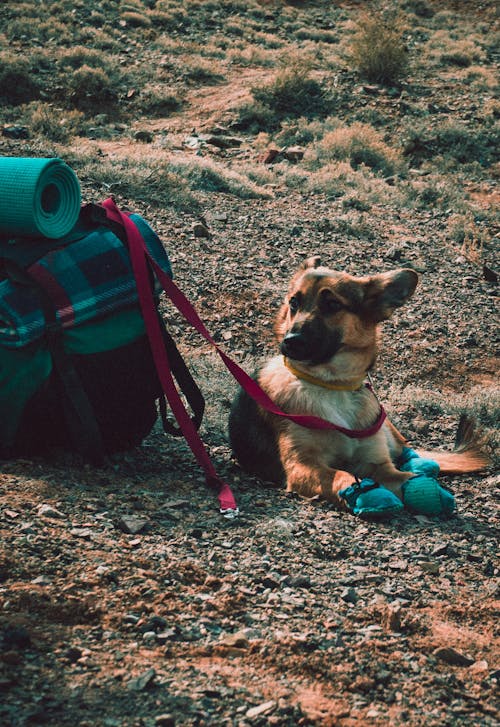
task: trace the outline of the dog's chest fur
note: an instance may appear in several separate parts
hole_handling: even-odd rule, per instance
[[[372,426],[376,420],[380,410],[380,405],[373,392],[364,386],[355,391],[342,391],[330,390],[298,378],[285,368],[282,357],[275,357],[262,370],[259,379],[269,396],[287,413],[305,414],[317,416],[341,427],[353,430],[361,430]],[[347,469],[354,471],[356,462],[374,461],[373,456],[377,449],[376,460],[380,455],[380,446],[382,438],[389,451],[393,448],[394,443],[390,431],[383,427],[384,431],[381,437],[377,437],[377,446],[372,437],[359,439],[348,437],[340,432],[325,430],[310,430],[287,421],[284,425],[295,440],[301,440],[301,446],[316,450],[321,457],[328,460],[330,466],[350,465]]]

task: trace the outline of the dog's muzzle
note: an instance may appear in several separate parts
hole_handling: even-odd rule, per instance
[[[309,358],[309,348],[303,334],[290,332],[284,338],[281,344],[281,353],[289,358],[297,360],[305,360]]]
[[[288,332],[282,340],[280,349],[282,354],[290,359],[298,361],[307,361],[313,365],[325,363],[331,359],[340,348],[342,336],[340,332],[335,330],[314,330],[304,327],[297,331],[292,330]]]

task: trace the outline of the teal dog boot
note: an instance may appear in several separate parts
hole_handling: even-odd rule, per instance
[[[439,465],[435,460],[420,457],[416,451],[410,448],[405,447],[397,463],[397,466],[400,471],[426,475],[429,477],[436,477],[440,470]]]
[[[389,490],[370,479],[366,478],[359,482],[357,482],[338,493],[341,498],[344,499],[353,514],[368,518],[379,519],[392,516],[399,512],[403,509],[403,505],[399,498]]]
[[[412,478],[402,485],[403,502],[406,508],[413,513],[431,516],[443,515],[449,516],[455,511],[455,499],[452,494],[440,486],[436,479],[423,474],[419,474]]]

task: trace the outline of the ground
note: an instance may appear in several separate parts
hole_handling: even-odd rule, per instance
[[[387,522],[362,521],[319,500],[305,501],[244,474],[233,459],[227,442],[226,419],[236,385],[213,349],[163,300],[160,310],[208,401],[202,435],[218,472],[231,485],[241,511],[238,519],[224,519],[187,445],[155,429],[140,448],[111,457],[102,468],[90,467],[69,453],[52,452],[43,458],[5,461],[0,468],[0,723],[14,727],[36,724],[88,727],[333,725],[482,726],[498,725],[498,478],[493,467],[483,473],[441,480],[456,496],[457,512],[449,520],[405,513]],[[413,299],[383,326],[383,340],[373,383],[390,416],[414,446],[451,449],[460,412],[474,414],[491,452],[497,415],[496,298],[493,209],[498,202],[497,168],[439,171],[462,188],[481,239],[458,240],[449,231],[455,210],[430,195],[428,204],[401,205],[402,192],[431,174],[425,165],[378,181],[385,193],[367,204],[360,189],[340,195],[285,184],[285,171],[266,178],[265,194],[249,199],[227,191],[197,190],[198,209],[150,203],[146,192],[135,196],[116,180],[117,201],[143,214],[159,233],[170,255],[177,283],[191,299],[219,345],[251,372],[257,363],[276,350],[272,321],[292,273],[305,257],[317,253],[332,267],[361,275],[410,265],[421,277]],[[225,82],[187,88],[184,106],[166,118],[138,118],[122,136],[67,143],[67,152],[79,175],[85,201],[101,200],[110,186],[80,160],[90,154],[106,163],[141,162],[152,146],[134,140],[132,131],[149,131],[158,156],[214,161],[235,172],[246,162],[264,168],[263,156],[274,140],[245,134],[238,149],[221,150],[205,143],[190,148],[186,139],[231,124],[238,106],[252,97],[248,89],[268,73],[264,67],[228,69]],[[403,115],[441,103],[461,122],[470,122],[474,100],[469,87],[443,86],[423,74],[404,85],[404,105],[379,84],[362,86],[353,73],[340,73],[343,119],[357,108],[390,114],[396,131]],[[1,138],[0,152],[5,155],[41,155],[47,140]],[[491,3],[470,3],[468,21],[490,23],[484,33],[493,32]],[[463,21],[461,3],[449,3],[457,29]],[[201,216],[209,233],[205,238],[193,234]],[[346,13],[356,13],[359,3],[341,3]],[[295,12],[308,12],[307,2]]]

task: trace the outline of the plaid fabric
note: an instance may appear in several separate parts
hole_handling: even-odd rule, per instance
[[[127,249],[116,235],[108,227],[99,227],[80,240],[49,252],[27,270],[48,291],[57,311],[57,317],[63,328],[72,327],[134,305],[138,301],[135,281]],[[36,291],[24,285],[5,279],[0,282],[0,345],[12,348],[23,347],[39,339],[44,335],[46,327],[45,320]],[[141,216],[135,214],[130,217],[137,225],[151,254],[165,272],[171,277],[172,273],[168,256],[159,238]],[[158,286],[156,293],[162,291]]]

